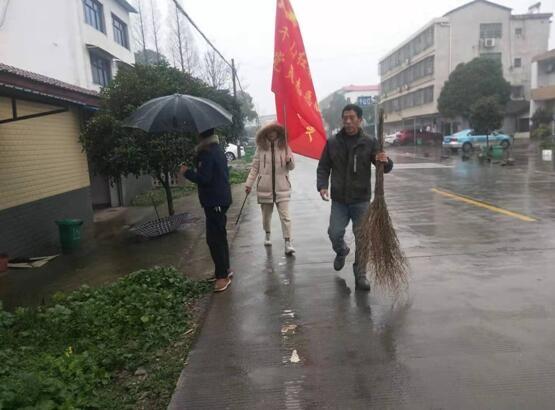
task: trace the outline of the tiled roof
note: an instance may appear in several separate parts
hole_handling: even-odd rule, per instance
[[[64,89],[82,94],[94,96],[99,96],[98,92],[80,87],[67,83],[63,82],[59,80],[36,73],[20,69],[15,67],[0,63],[0,73],[8,73],[36,82],[44,84],[51,85],[55,87]]]

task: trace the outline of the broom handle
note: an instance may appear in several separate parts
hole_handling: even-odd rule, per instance
[[[381,196],[382,198],[384,195],[384,165],[382,162],[376,161],[376,176],[375,189],[374,193],[375,197]],[[378,152],[382,152],[384,148],[384,137],[383,133],[384,117],[384,111],[380,107],[379,111],[378,134]]]

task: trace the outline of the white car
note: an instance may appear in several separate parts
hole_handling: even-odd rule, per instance
[[[384,141],[385,144],[388,145],[395,145],[399,144],[399,137],[398,133],[395,133],[385,136]]]
[[[229,143],[226,147],[225,150],[225,154],[228,161],[233,161],[238,158],[238,145]],[[245,150],[243,146],[241,148],[241,157],[244,157],[245,153]]]

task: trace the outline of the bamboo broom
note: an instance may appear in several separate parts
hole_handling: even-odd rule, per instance
[[[408,262],[402,250],[387,208],[384,195],[384,164],[376,161],[376,178],[374,194],[374,198],[369,208],[359,232],[361,248],[362,263],[369,268],[376,285],[387,290],[396,291],[407,284],[408,268]],[[378,135],[378,152],[382,152],[384,145],[383,125],[384,119],[383,108],[379,112]]]

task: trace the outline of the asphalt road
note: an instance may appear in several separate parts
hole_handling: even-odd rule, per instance
[[[421,151],[404,153],[402,148],[391,153],[397,166],[386,178],[386,199],[403,247],[410,261],[411,273],[409,289],[395,297],[375,288],[369,294],[355,291],[351,267],[352,253],[343,271],[337,274],[332,267],[333,254],[326,234],[330,204],[321,201],[315,190],[315,161],[300,159],[293,175],[294,194],[291,204],[297,257],[284,258],[277,213],[274,217],[273,248],[264,249],[260,210],[252,200],[232,247],[232,263],[237,272],[231,290],[214,298],[199,338],[192,350],[170,407],[174,409],[388,409],[530,409],[553,408],[555,363],[555,174],[553,164],[541,163],[536,153],[520,152],[513,168],[454,157],[445,161]]]

